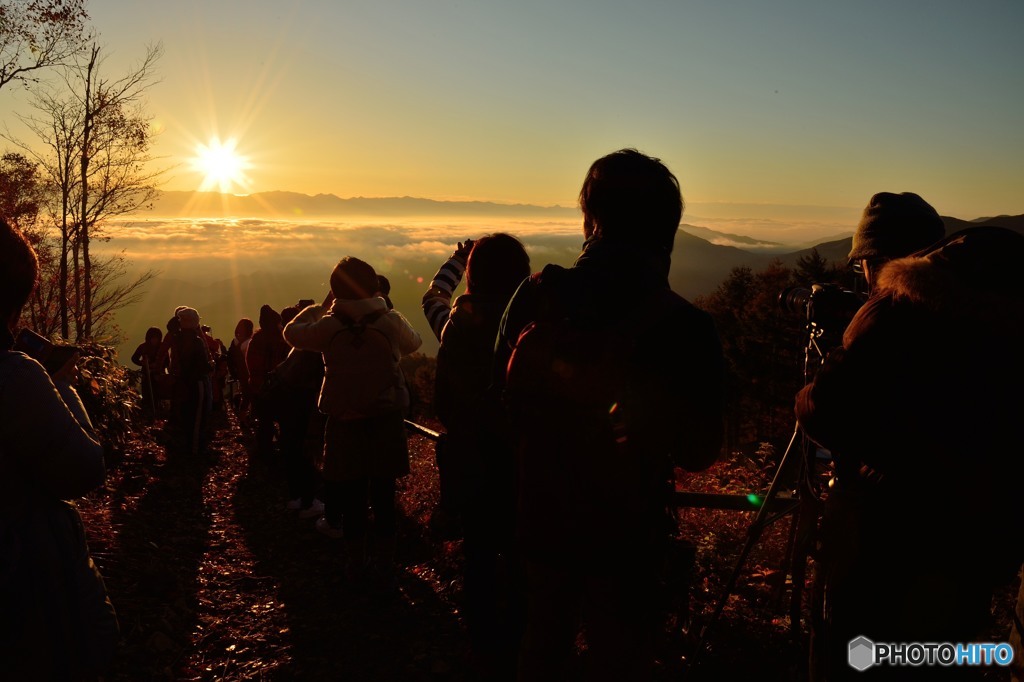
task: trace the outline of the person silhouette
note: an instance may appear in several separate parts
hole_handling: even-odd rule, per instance
[[[1017,539],[1023,518],[1015,494],[1024,471],[1017,459],[1004,456],[1016,447],[1024,369],[1019,350],[1024,340],[1024,289],[1014,271],[1024,254],[1024,236],[999,228],[981,227],[965,230],[930,243],[943,229],[938,213],[915,194],[873,196],[857,234],[871,236],[880,267],[865,267],[873,293],[845,330],[842,346],[830,353],[815,379],[796,396],[796,416],[807,436],[832,452],[836,475],[824,504],[812,593],[810,672],[812,681],[858,679],[861,673],[848,666],[848,643],[860,636],[875,642],[971,642],[982,634],[989,620],[994,587],[1012,578],[1020,564],[1023,543]],[[872,669],[879,679],[939,679],[953,671],[934,667]],[[939,493],[956,490],[956,500],[935,500]],[[865,244],[869,240],[854,238],[854,251]]]
[[[668,280],[671,254],[683,207],[678,180],[660,160],[625,148],[594,161],[586,175],[580,194],[585,242],[583,251],[571,269],[550,265],[523,283],[511,300],[499,330],[495,365],[517,435],[518,492],[517,535],[526,564],[528,613],[518,672],[520,680],[564,680],[581,618],[586,619],[588,679],[631,680],[648,678],[661,623],[661,571],[671,528],[666,512],[674,464],[694,471],[711,465],[720,453],[723,438],[724,376],[721,342],[710,317],[670,290]]]

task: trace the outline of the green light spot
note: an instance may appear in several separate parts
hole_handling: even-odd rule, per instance
[[[760,507],[763,502],[763,498],[756,494],[751,493],[746,496],[746,498],[751,505],[755,507]]]

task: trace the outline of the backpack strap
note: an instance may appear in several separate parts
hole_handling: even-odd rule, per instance
[[[332,337],[328,343],[328,347],[332,346],[338,335],[345,331],[352,331],[357,338],[361,339],[362,335],[368,327],[387,314],[388,310],[377,310],[356,320],[350,316],[340,312],[333,312],[332,314],[342,325],[342,329],[338,330]],[[379,330],[377,331],[386,338],[394,354],[394,344],[390,337]]]

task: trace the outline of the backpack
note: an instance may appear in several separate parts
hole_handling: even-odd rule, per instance
[[[315,392],[319,390],[324,376],[324,364],[322,354],[318,352],[295,349],[293,348],[285,359],[267,374],[267,378],[264,384],[264,389],[267,394],[276,397],[288,397],[299,392]]]
[[[388,311],[379,311],[356,320],[337,312],[333,314],[344,326],[335,334],[325,355],[330,361],[328,372],[331,381],[343,386],[343,390],[337,393],[334,408],[342,414],[365,416],[372,416],[398,407],[397,394],[402,384],[402,377],[394,347],[390,338],[373,324]]]
[[[691,471],[705,468],[718,458],[721,448],[723,375],[721,344],[711,318],[665,286],[638,290],[632,295],[622,293],[621,283],[550,265],[533,278],[522,300],[533,321],[518,334],[507,364],[503,398],[515,426],[535,447],[586,466],[604,457],[620,462],[623,454],[640,466],[659,467],[662,456]],[[617,467],[608,459],[609,476]],[[650,461],[642,465],[635,456]]]
[[[653,330],[652,316],[644,312],[655,308],[661,296],[650,302],[638,302],[640,307],[626,316],[607,308],[591,309],[578,305],[580,292],[574,291],[569,272],[557,266],[549,266],[536,277],[541,298],[537,316],[519,334],[508,362],[504,398],[515,423],[532,428],[545,425],[585,428],[590,436],[613,443],[616,449],[625,451],[636,428],[634,415],[643,408],[638,401],[643,400],[640,372],[636,359],[653,351],[645,346],[644,337]]]

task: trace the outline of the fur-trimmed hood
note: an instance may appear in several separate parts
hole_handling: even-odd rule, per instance
[[[1002,228],[985,226],[963,230],[953,234],[923,252],[889,262],[881,269],[874,293],[935,310],[957,311],[965,315],[998,313],[1002,316],[1024,313],[1024,280],[1018,272],[1024,260],[1024,235]]]

